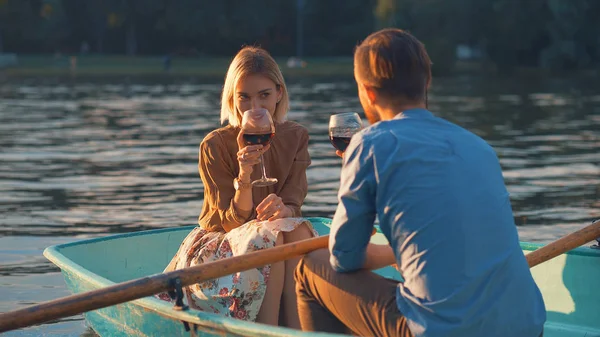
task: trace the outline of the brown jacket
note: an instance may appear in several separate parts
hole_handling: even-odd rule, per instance
[[[255,208],[249,212],[243,212],[235,208],[232,201],[235,193],[232,180],[239,175],[239,166],[237,160],[238,145],[236,139],[240,128],[228,126],[210,132],[204,139],[200,145],[199,156],[199,171],[204,187],[204,199],[202,211],[198,220],[199,225],[208,231],[223,231],[222,224],[226,222],[241,225],[256,217]],[[306,128],[295,122],[287,121],[276,125],[276,133],[272,140],[270,149],[263,155],[267,176],[277,178],[279,183],[266,187],[253,187],[253,194],[254,208],[270,193],[274,193],[283,199],[284,204],[291,207],[296,218],[301,216],[301,207],[308,190],[306,174],[306,170],[311,161],[308,151],[308,143],[309,137]],[[261,175],[260,165],[256,165],[251,176],[253,180],[259,179]]]

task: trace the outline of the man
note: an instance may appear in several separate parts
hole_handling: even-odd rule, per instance
[[[329,250],[321,250],[308,255],[299,263],[296,274],[299,313],[303,330],[349,333],[365,336],[459,336],[463,337],[484,336],[536,337],[542,334],[546,315],[543,299],[532,277],[520,246],[507,191],[496,154],[485,141],[465,129],[432,115],[426,108],[427,92],[431,79],[430,60],[424,47],[415,37],[399,29],[385,29],[371,35],[357,47],[354,57],[354,72],[361,104],[372,125],[354,136],[345,154],[339,193],[339,204],[332,223]],[[403,282],[386,279],[370,271],[395,263],[403,278]],[[368,244],[376,215],[389,245]]]

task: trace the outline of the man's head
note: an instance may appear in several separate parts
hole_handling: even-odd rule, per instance
[[[354,74],[358,85],[359,97],[367,117],[372,124],[382,119],[376,106],[390,106],[405,107],[421,105],[426,101],[426,92],[431,80],[431,62],[423,44],[412,35],[400,29],[389,28],[381,30],[370,35],[355,49],[354,60]]]

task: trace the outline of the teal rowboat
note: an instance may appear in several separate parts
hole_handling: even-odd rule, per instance
[[[181,242],[194,226],[189,226],[121,234],[53,246],[46,249],[44,255],[61,269],[69,290],[74,293],[86,292],[118,283],[162,272],[178,248]],[[600,250],[589,247],[581,247],[534,267],[532,273],[543,294],[548,314],[544,337],[600,337]],[[185,321],[197,325],[198,336],[335,336],[331,334],[305,333],[295,330],[252,323],[194,310],[175,311],[170,303],[151,297],[85,313],[85,317],[88,324],[101,336],[190,336],[181,322]],[[309,218],[317,231],[324,235],[329,233],[330,218]],[[389,267],[376,271],[384,276],[401,279],[395,269]],[[524,253],[540,248],[539,244],[521,243]],[[376,233],[371,241],[382,243],[387,241],[382,233]]]

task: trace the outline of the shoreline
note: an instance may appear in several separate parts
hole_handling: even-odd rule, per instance
[[[221,57],[172,57],[169,69],[165,69],[164,58],[155,56],[136,56],[132,57],[117,55],[91,55],[77,56],[75,61],[69,56],[35,55],[20,55],[16,66],[0,68],[0,78],[55,77],[150,77],[169,77],[176,78],[189,77],[224,78],[231,58]],[[493,65],[482,62],[469,62],[459,61],[450,69],[433,69],[433,77],[439,77],[469,75],[478,75],[504,77],[516,76],[589,77],[600,76],[599,69],[559,71],[539,68],[523,67],[515,68],[509,71],[499,70]],[[306,67],[287,67],[288,58],[275,57],[284,76],[292,78],[340,77],[353,78],[353,61],[351,57],[331,57],[305,58]]]
[[[18,57],[18,64],[0,69],[0,75],[7,77],[67,76],[84,76],[103,77],[126,76],[145,77],[149,76],[174,77],[184,77],[188,76],[203,77],[216,77],[223,78],[227,71],[231,58],[219,57],[176,57],[171,59],[170,68],[166,68],[162,57],[139,56],[141,57],[85,55],[77,57],[73,64],[71,57],[55,57],[47,55],[24,55]],[[352,76],[352,58],[343,58],[306,58],[306,67],[287,67],[288,58],[275,58],[285,76],[302,77]]]

